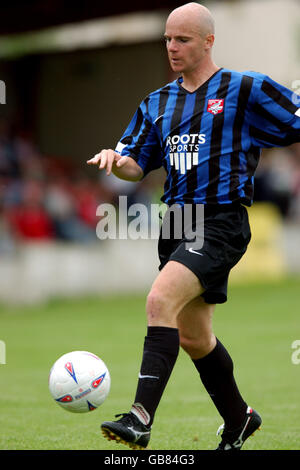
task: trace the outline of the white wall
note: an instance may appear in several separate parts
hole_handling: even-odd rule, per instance
[[[241,71],[246,70],[251,70],[268,74],[277,81],[290,87],[293,80],[300,79],[300,2],[296,0],[251,0],[247,1],[227,2],[229,1],[206,3],[215,18],[216,28],[216,39],[214,53],[215,61],[220,65]]]
[[[73,244],[39,243],[23,245],[16,251],[14,256],[6,257],[2,256],[0,262],[0,302],[11,303],[33,303],[46,301],[54,297],[66,298],[79,296],[126,293],[146,293],[150,288],[158,272],[157,240],[139,240],[110,240],[100,241],[88,246]],[[282,225],[276,217],[272,224],[272,230],[266,232],[265,212],[261,220],[262,228],[254,233],[246,255],[234,269],[231,276],[231,283],[270,280],[277,280],[287,275],[300,275],[299,225]],[[252,228],[257,227],[257,218]]]
[[[155,240],[113,240],[102,241],[87,246],[74,244],[44,243],[37,243],[21,245],[13,256],[1,257],[0,268],[0,301],[12,303],[31,303],[44,301],[52,297],[73,297],[92,294],[129,292],[127,293],[143,292],[149,289],[157,272],[158,260]]]

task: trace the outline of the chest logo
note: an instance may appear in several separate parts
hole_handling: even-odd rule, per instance
[[[207,111],[214,115],[218,114],[222,112],[223,112],[224,106],[224,99],[209,99],[208,102],[207,107]]]
[[[168,136],[166,142],[168,149],[170,161],[170,166],[173,167],[182,174],[184,174],[194,166],[197,166],[199,162],[199,153],[201,145],[205,144],[206,140],[206,134],[184,134],[180,135],[172,135]]]

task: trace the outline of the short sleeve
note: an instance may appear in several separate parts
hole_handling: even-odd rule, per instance
[[[276,82],[267,76],[263,75],[254,81],[254,90],[253,103],[250,121],[250,134],[254,145],[260,147],[278,147],[290,145],[300,141],[300,97],[292,91]]]
[[[131,156],[143,170],[144,176],[151,171],[160,168],[162,165],[162,153],[161,146],[156,127],[154,126],[150,117],[147,112],[147,98],[141,104],[136,111],[132,119],[114,150],[123,156]]]

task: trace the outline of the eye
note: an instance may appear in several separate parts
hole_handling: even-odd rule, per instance
[[[173,39],[175,40],[173,41],[176,41],[178,43],[187,43],[189,40],[189,38],[183,37],[177,37]],[[167,36],[164,36],[164,40],[167,44],[171,42],[172,38]]]

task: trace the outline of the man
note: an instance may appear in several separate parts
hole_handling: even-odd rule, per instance
[[[240,73],[219,67],[213,62],[211,54],[214,41],[214,21],[208,9],[196,3],[189,3],[172,11],[166,22],[165,38],[168,56],[172,69],[180,74],[180,78],[152,93],[142,102],[115,150],[103,150],[88,162],[123,179],[138,181],[150,171],[164,165],[167,174],[163,199],[169,206],[176,204],[183,208],[188,204],[204,204],[204,241],[201,247],[186,250],[186,237],[159,240],[160,270],[147,298],[146,306],[148,325],[136,394],[131,410],[116,421],[102,423],[103,436],[136,448],[145,448],[148,443],[156,409],[173,368],[181,345],[191,358],[205,387],[225,422],[218,450],[240,450],[245,440],[261,425],[261,417],[242,398],[233,375],[233,362],[226,349],[213,333],[212,318],[216,304],[227,301],[227,285],[229,272],[245,252],[251,236],[245,205],[250,206],[253,198],[253,177],[262,147],[283,146],[300,141],[300,109],[293,103],[291,92],[264,75],[252,72]],[[194,217],[193,228],[199,222]]]

